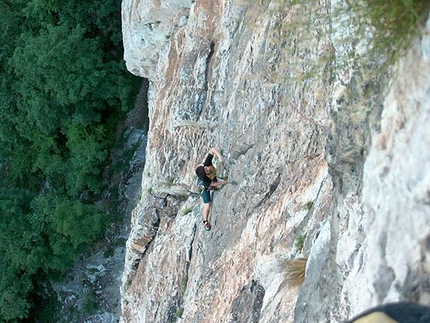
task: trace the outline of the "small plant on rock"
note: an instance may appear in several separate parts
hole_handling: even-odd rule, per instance
[[[184,215],[186,215],[192,212],[192,208],[187,208],[183,210],[182,213]]]
[[[175,181],[173,177],[169,177],[167,180],[167,183],[169,187],[172,187],[173,186]]]
[[[180,308],[179,308],[175,314],[176,318],[182,318],[183,312],[184,312],[184,308],[182,307]]]
[[[310,201],[305,204],[305,209],[308,211],[312,209],[313,205],[313,201]]]
[[[298,235],[296,238],[295,244],[296,250],[300,252],[303,248],[306,236],[307,235]]]

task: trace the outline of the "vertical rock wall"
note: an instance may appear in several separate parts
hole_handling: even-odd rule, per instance
[[[303,5],[273,1],[199,1],[178,6],[155,2],[151,5],[125,0],[123,4],[123,23],[127,65],[133,73],[150,78],[149,107],[150,123],[141,201],[132,214],[132,230],[129,238],[121,291],[122,295],[123,322],[333,322],[341,322],[366,307],[390,300],[419,300],[425,304],[428,283],[426,262],[430,218],[429,137],[428,129],[430,84],[427,77],[429,71],[428,30],[401,63],[395,79],[385,79],[345,59],[338,46],[342,35],[330,33],[330,1]],[[194,169],[213,145],[225,155],[224,165],[218,165],[219,174],[235,181],[215,193],[211,215],[212,231],[204,231],[200,211],[200,201],[196,193]],[[155,17],[172,17],[169,38],[157,36],[155,27],[138,36],[151,41],[144,51],[130,40],[136,31],[152,21]],[[308,258],[304,283],[299,289],[290,282],[287,269],[290,259]],[[379,90],[382,81],[392,83],[389,94],[383,99]],[[367,96],[369,86],[376,90]],[[296,242],[304,239],[303,249]],[[345,50],[357,50],[353,44]],[[304,21],[312,25],[303,29]]]

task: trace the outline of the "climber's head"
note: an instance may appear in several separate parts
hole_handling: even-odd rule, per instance
[[[205,169],[205,166],[198,166],[196,169],[196,173],[199,178],[202,179],[206,179],[207,177],[207,173]]]

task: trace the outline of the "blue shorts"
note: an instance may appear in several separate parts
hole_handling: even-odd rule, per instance
[[[202,190],[201,194],[200,194],[202,198],[204,203],[207,204],[205,203],[210,203],[212,201],[210,191],[206,188]]]
[[[204,203],[210,203],[212,199],[211,200],[211,195],[209,189],[208,191],[208,187],[205,186],[203,181],[200,179],[198,179],[197,182],[197,186],[200,192],[200,196],[202,197]]]

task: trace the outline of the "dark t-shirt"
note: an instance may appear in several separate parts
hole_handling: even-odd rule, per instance
[[[211,166],[213,165],[212,162],[214,156],[213,155],[209,153],[206,158],[203,164],[205,166]],[[209,187],[211,185],[212,181],[211,179],[206,176],[206,177],[201,179],[203,182],[205,187]]]
[[[206,158],[203,164],[205,166],[210,166],[212,165],[212,161],[214,156],[213,155],[209,153]]]

